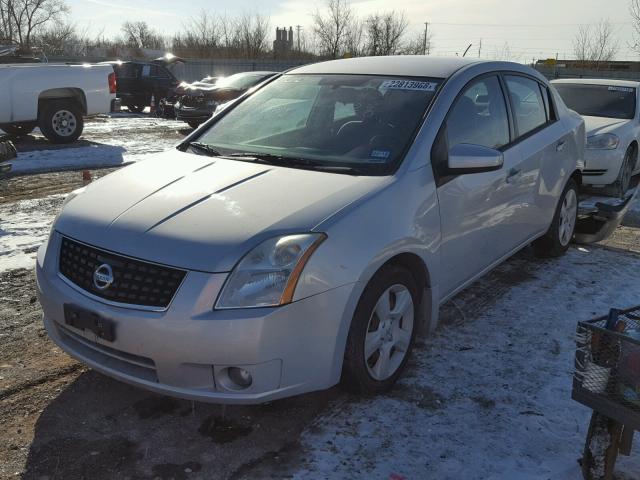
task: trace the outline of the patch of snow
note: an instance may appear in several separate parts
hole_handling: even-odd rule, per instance
[[[38,140],[45,143],[43,149],[20,152],[15,160],[11,160],[13,174],[27,174],[67,170],[75,170],[87,168],[115,167],[140,160],[151,154],[161,152],[174,146],[189,130],[183,122],[126,114],[119,114],[113,117],[102,116],[94,118],[86,123],[84,133],[78,143],[63,147],[52,146],[39,137]]]
[[[527,254],[520,254],[477,283],[483,290],[495,293],[486,305],[472,305],[478,296],[472,287],[454,299],[459,320],[449,321],[422,345],[418,345],[407,373],[390,394],[368,399],[350,397],[338,400],[303,433],[302,442],[305,459],[293,477],[297,479],[345,478],[353,479],[388,478],[423,479],[537,479],[578,480],[582,478],[577,460],[581,456],[591,411],[570,399],[575,348],[574,336],[577,322],[607,313],[610,307],[628,308],[640,304],[640,257],[602,249],[581,247],[571,249],[565,257],[551,260],[521,259]],[[640,449],[636,443],[631,457],[619,457],[616,472],[635,478],[640,470]],[[528,278],[515,285],[495,281],[516,270],[526,270]]]
[[[9,204],[0,204],[0,272],[21,268],[34,268],[38,246],[45,242],[50,230],[53,221],[66,195],[62,194],[36,199],[24,200]]]

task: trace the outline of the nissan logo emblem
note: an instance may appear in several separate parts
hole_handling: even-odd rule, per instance
[[[100,290],[104,290],[108,288],[113,284],[114,280],[113,271],[111,266],[107,264],[102,264],[96,268],[93,274],[93,282],[95,287]]]

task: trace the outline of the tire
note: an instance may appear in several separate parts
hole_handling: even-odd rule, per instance
[[[576,182],[571,178],[566,185],[556,209],[551,226],[545,235],[534,241],[532,245],[537,255],[543,257],[558,257],[563,255],[567,250],[570,244],[574,234],[577,221],[578,203],[578,188]]]
[[[142,113],[146,107],[145,105],[127,105],[128,110],[133,113]]]
[[[24,123],[7,124],[0,126],[3,131],[11,135],[18,136],[22,136],[30,134],[37,126],[37,122],[22,122]]]
[[[198,128],[201,124],[201,122],[193,121],[189,121],[187,122],[190,127],[194,129]]]
[[[84,125],[82,111],[75,102],[67,100],[58,100],[45,103],[42,108],[39,117],[39,127],[45,137],[53,143],[60,144],[70,143],[76,141],[82,133]]]
[[[410,356],[418,328],[416,315],[420,297],[417,282],[411,273],[404,268],[392,265],[383,267],[368,284],[359,301],[349,330],[345,352],[341,382],[343,388],[354,393],[367,394],[378,394],[388,391],[395,383],[402,373]],[[366,352],[365,347],[367,342],[371,345]],[[389,315],[381,315],[380,312],[389,312]]]
[[[634,145],[628,147],[617,179],[614,185],[614,189],[615,195],[624,198],[625,194],[628,190],[631,183],[631,180],[637,159],[637,149]]]

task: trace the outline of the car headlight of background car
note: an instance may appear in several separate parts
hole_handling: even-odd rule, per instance
[[[587,138],[587,149],[598,149],[610,150],[618,148],[619,143],[619,137],[613,134],[609,133],[599,134],[591,136]]]
[[[249,308],[275,306],[286,304],[292,301],[296,285],[305,266],[311,255],[327,237],[324,233],[310,233],[283,236],[270,239],[262,243],[245,255],[230,274],[217,301],[215,308],[220,309]]]

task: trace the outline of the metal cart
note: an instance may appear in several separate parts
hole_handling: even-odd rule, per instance
[[[577,346],[573,384],[572,398],[594,410],[587,435],[582,462],[583,476],[588,480],[612,479],[617,454],[630,455],[634,431],[640,430],[640,306],[625,311],[612,309],[609,315],[578,323],[576,340]]]

